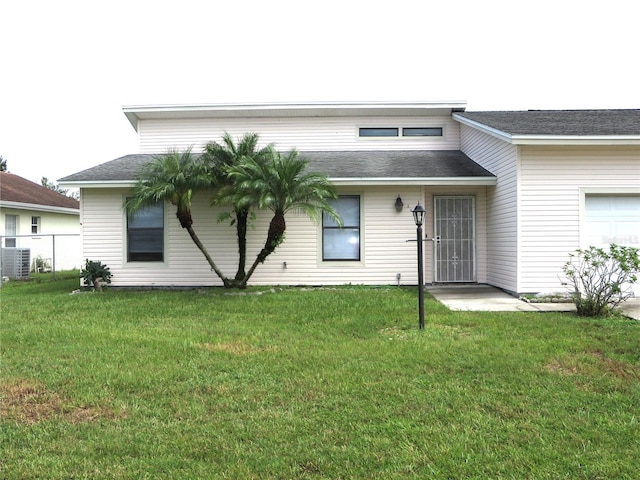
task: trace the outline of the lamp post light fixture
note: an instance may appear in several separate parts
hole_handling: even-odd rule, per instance
[[[418,266],[418,283],[419,305],[419,329],[424,330],[424,300],[423,257],[423,251],[422,226],[424,221],[425,209],[418,203],[412,211],[415,223],[417,227],[417,244]]]

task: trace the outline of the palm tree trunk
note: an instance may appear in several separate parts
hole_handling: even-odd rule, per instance
[[[247,239],[247,229],[249,209],[244,209],[236,211],[236,226],[238,242],[238,254],[239,252],[238,268],[235,277],[235,282],[241,282],[245,276]]]
[[[283,212],[276,212],[270,222],[268,233],[264,246],[257,256],[256,259],[242,281],[242,283],[238,288],[246,288],[248,281],[259,264],[264,262],[269,255],[282,243],[286,229],[286,224],[284,214]]]
[[[225,287],[230,289],[231,285],[229,281],[219,269],[200,240],[191,226],[189,225],[186,229],[191,237],[192,240],[202,253],[211,267],[211,268],[218,276],[222,280]]]

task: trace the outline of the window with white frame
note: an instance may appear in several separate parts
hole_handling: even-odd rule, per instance
[[[127,218],[127,261],[132,262],[162,262],[164,259],[164,210],[162,202],[157,204],[142,208]]]
[[[361,137],[377,138],[382,137],[394,137],[398,138],[403,137],[443,137],[443,127],[428,127],[424,126],[412,127],[404,127],[394,126],[392,127],[360,127],[358,130],[358,136]]]
[[[327,215],[323,214],[322,234],[323,250],[322,257],[324,261],[360,261],[360,233],[361,229],[360,224],[360,196],[354,195],[344,195],[330,201],[331,205],[341,217],[343,222],[342,228],[331,218]]]
[[[41,221],[41,217],[37,216],[32,216],[31,219],[31,233],[33,234],[37,234],[41,233],[41,229],[40,225]]]
[[[5,214],[5,247],[9,248],[16,247],[16,238],[11,238],[9,237],[17,235],[18,215]]]

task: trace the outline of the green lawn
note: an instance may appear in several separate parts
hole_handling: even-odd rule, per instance
[[[116,291],[70,295],[78,279],[58,274],[58,281],[9,282],[0,290],[2,367],[0,383],[2,397],[0,475],[3,479],[135,478],[164,479],[331,479],[414,478],[613,479],[638,478],[640,470],[640,323],[625,318],[583,319],[572,314],[451,312],[426,295],[426,330],[418,332],[416,289],[347,287],[307,290],[293,289],[231,296],[218,289],[194,291]]]

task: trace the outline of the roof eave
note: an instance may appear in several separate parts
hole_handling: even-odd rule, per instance
[[[378,178],[354,177],[338,177],[334,178],[330,177],[329,180],[337,186],[423,186],[427,185],[432,186],[440,185],[471,186],[495,186],[497,183],[497,177],[427,177],[405,178],[394,178],[382,177]]]
[[[401,113],[407,114],[448,113],[466,110],[466,101],[452,100],[454,101],[420,101],[372,102],[304,102],[260,103],[246,104],[240,103],[218,104],[187,104],[165,105],[133,105],[123,106],[123,112],[134,128],[138,130],[138,121],[143,118],[207,118],[265,116],[325,116],[348,115],[379,115],[381,111],[397,115]]]
[[[130,188],[136,185],[136,180],[121,180],[107,181],[103,180],[93,181],[88,181],[84,180],[82,181],[60,181],[58,184],[63,187],[76,188]]]
[[[29,210],[52,213],[59,213],[66,214],[79,215],[80,209],[71,208],[67,207],[63,207],[48,205],[42,205],[38,204],[17,202],[9,201],[0,201],[0,207],[4,208],[8,208],[24,210]]]
[[[640,135],[628,135],[630,136],[614,135],[582,136],[576,135],[512,135],[510,143],[517,145],[640,145]]]

